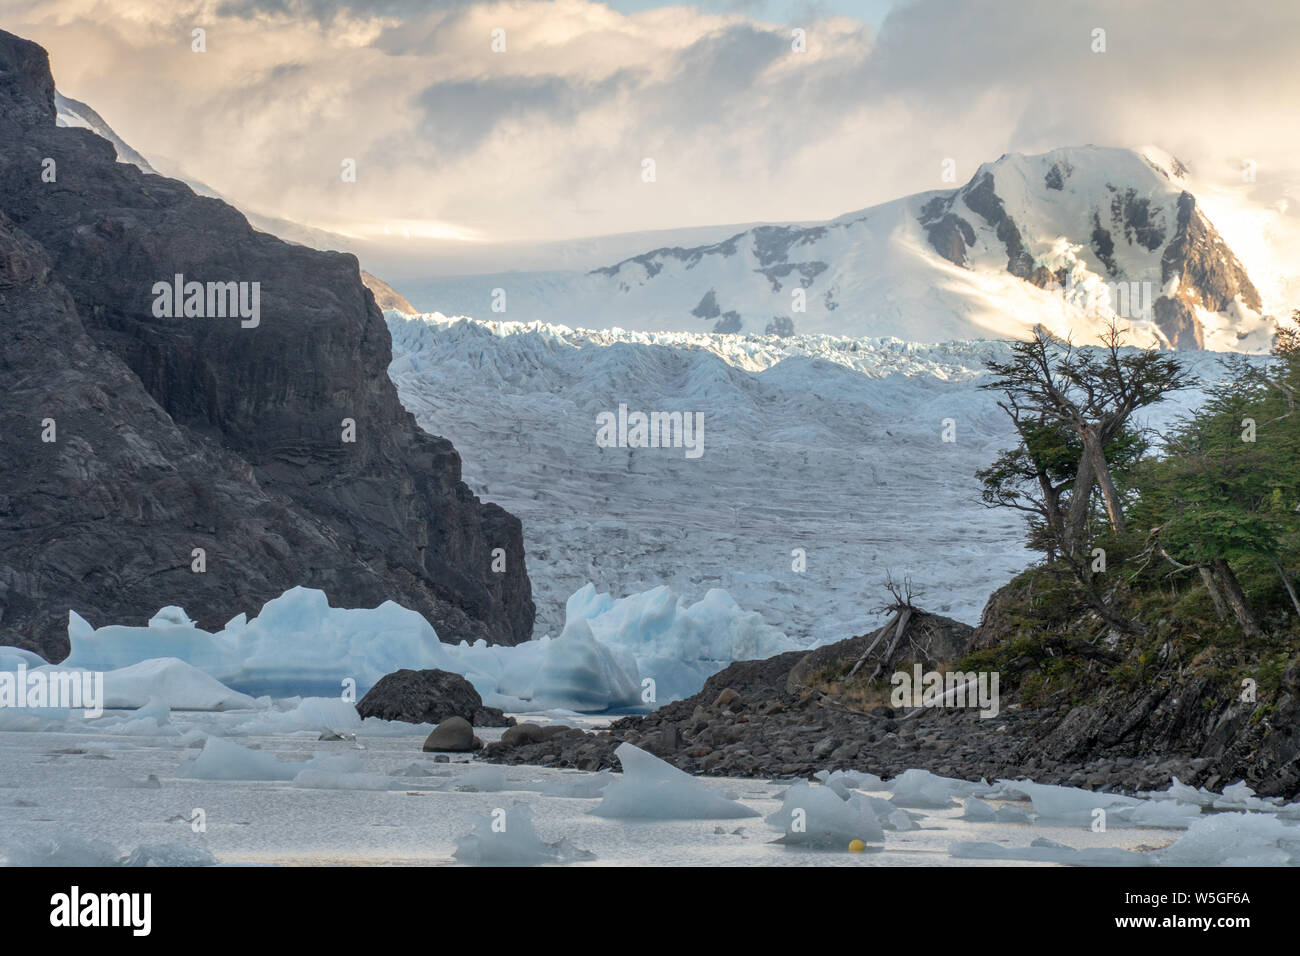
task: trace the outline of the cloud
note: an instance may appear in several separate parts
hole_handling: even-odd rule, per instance
[[[1144,5],[1118,0],[918,0],[896,4],[879,27],[824,11],[844,6],[748,4],[655,7],[626,13],[591,0],[424,3],[417,0],[186,0],[169,6],[138,0],[8,0],[7,26],[48,46],[62,90],[91,104],[145,156],[164,158],[253,210],[314,225],[362,230],[397,221],[439,223],[491,238],[541,239],[724,222],[822,219],[911,192],[941,187],[941,163],[953,157],[963,178],[1002,153],[1080,144],[1162,144],[1203,174],[1229,180],[1246,156],[1258,162],[1262,189],[1300,180],[1300,139],[1291,120],[1300,97],[1300,74],[1293,62],[1300,35],[1300,10],[1265,0],[1240,0],[1228,11],[1212,0]],[[190,29],[207,29],[208,53],[190,53]],[[340,181],[343,159],[357,160],[357,182]],[[792,50],[792,27],[807,30],[807,52]],[[645,158],[655,159],[657,182],[640,179]],[[506,52],[492,52],[492,30],[505,30]],[[772,17],[799,6],[799,23],[775,22]],[[1106,52],[1094,52],[1096,28],[1105,30]]]

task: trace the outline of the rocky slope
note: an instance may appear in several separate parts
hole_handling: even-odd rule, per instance
[[[866,634],[807,652],[791,652],[761,661],[737,662],[710,678],[699,695],[664,706],[645,717],[623,718],[603,732],[566,731],[542,738],[522,732],[488,746],[483,755],[492,761],[594,769],[617,766],[613,751],[624,740],[648,750],[689,772],[723,776],[808,776],[822,770],[861,770],[889,778],[913,767],[967,780],[1028,777],[1038,782],[1129,791],[1167,788],[1172,775],[1187,783],[1217,789],[1244,779],[1259,794],[1293,799],[1300,794],[1300,665],[1293,664],[1282,677],[1280,692],[1268,701],[1243,703],[1222,683],[1201,674],[1163,680],[1137,691],[1114,688],[1085,703],[1030,706],[1004,684],[999,714],[985,719],[973,708],[895,708],[869,698],[843,678],[872,640]],[[934,615],[922,616],[927,629],[936,629],[938,640],[913,658],[947,670],[932,654],[939,649],[952,656],[989,640],[989,618],[976,630]],[[889,662],[906,670],[908,655]]]
[[[0,31],[0,318],[0,372],[6,397],[0,416],[0,643],[22,645],[57,660],[65,650],[68,609],[75,609],[93,623],[142,623],[161,606],[180,603],[203,627],[213,628],[297,584],[322,588],[338,606],[373,606],[390,598],[425,615],[444,639],[516,643],[530,638],[534,615],[518,520],[495,505],[480,502],[462,481],[460,457],[449,442],[422,432],[401,405],[386,372],[391,353],[389,332],[352,256],[317,252],[254,231],[238,212],[181,184],[116,161],[113,146],[86,129],[56,127],[54,83],[42,48]],[[242,282],[247,304],[258,289],[257,319],[158,316],[156,285],[180,276],[203,283]],[[496,548],[505,551],[505,571],[491,569]],[[195,311],[214,314],[210,295]]]

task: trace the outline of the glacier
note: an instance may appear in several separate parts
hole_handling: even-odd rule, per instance
[[[475,492],[521,517],[540,633],[560,633],[570,598],[587,583],[613,594],[643,593],[663,584],[680,594],[718,589],[805,648],[869,631],[883,623],[876,611],[886,575],[913,577],[926,610],[975,624],[990,594],[1029,564],[1021,515],[983,505],[975,473],[1014,441],[1011,425],[984,384],[987,359],[1006,359],[1010,343],[993,341],[927,343],[818,334],[783,336],[589,329],[576,323],[604,318],[575,314],[570,325],[426,314],[411,317],[391,310],[385,313],[394,346],[389,372],[404,405],[427,430],[450,438],[464,455],[463,478]],[[705,413],[703,457],[686,460],[679,449],[603,448],[597,444],[597,416],[622,404],[635,409]],[[1202,393],[1193,388],[1152,409],[1141,424],[1161,429],[1198,404]],[[1218,353],[1179,354],[1207,384],[1221,378]],[[945,420],[953,424],[952,442],[942,440]]]

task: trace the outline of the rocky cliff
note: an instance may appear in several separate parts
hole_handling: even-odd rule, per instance
[[[318,252],[254,231],[240,213],[181,184],[115,161],[114,147],[88,130],[56,127],[53,77],[42,48],[0,30],[0,378],[6,399],[0,409],[0,643],[29,647],[57,660],[66,647],[67,610],[75,609],[93,624],[142,623],[163,604],[181,604],[200,625],[214,629],[296,584],[323,588],[336,606],[373,606],[389,598],[426,615],[443,639],[516,643],[530,638],[534,615],[519,520],[495,505],[480,502],[461,480],[460,458],[449,442],[419,430],[387,377],[391,337],[351,255]]]

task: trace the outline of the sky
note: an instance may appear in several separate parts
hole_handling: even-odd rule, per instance
[[[530,242],[715,224],[824,219],[920,190],[944,188],[944,162],[951,159],[961,182],[1006,151],[1038,152],[1065,145],[1158,145],[1181,157],[1200,179],[1275,203],[1300,180],[1296,108],[1300,103],[1300,5],[1263,0],[1133,3],[1129,0],[714,0],[684,5],[642,0],[445,0],[0,0],[0,25],[48,48],[60,91],[94,106],[122,137],[164,171],[201,181],[248,210],[354,236]],[[1258,181],[1241,185],[1242,162],[1254,161]],[[194,28],[206,30],[204,53],[191,49]]]

